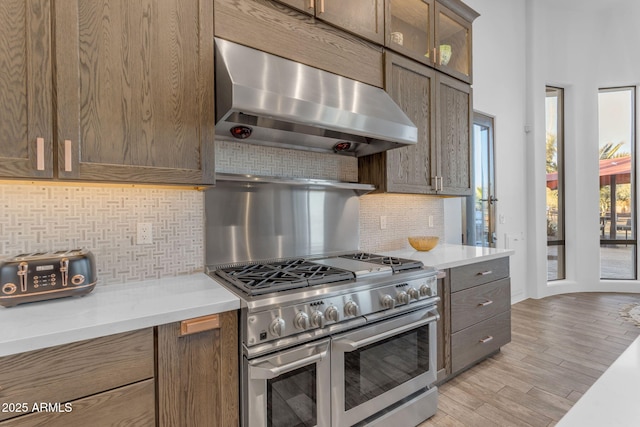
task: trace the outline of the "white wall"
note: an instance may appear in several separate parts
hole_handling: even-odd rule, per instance
[[[465,0],[467,4],[481,14],[473,23],[473,102],[475,110],[495,117],[496,197],[500,200],[497,204],[497,216],[504,215],[505,222],[496,224],[498,240],[497,247],[504,248],[508,246],[516,250],[516,254],[511,257],[512,296],[514,302],[527,297],[526,287],[527,279],[527,226],[528,212],[523,201],[527,196],[525,161],[526,71],[525,0]],[[453,206],[456,199],[450,199],[445,205],[445,217],[449,217],[447,211],[461,208]],[[448,230],[447,234],[456,235]]]
[[[544,216],[531,217],[529,251],[533,258],[529,288],[533,296],[541,297],[553,294],[577,291],[640,291],[637,281],[600,281],[598,167],[598,88],[606,86],[621,86],[639,83],[640,55],[635,47],[640,39],[640,31],[633,17],[637,18],[640,7],[633,0],[625,0],[614,3],[602,2],[598,5],[589,7],[579,4],[564,6],[553,0],[527,0],[530,34],[528,94],[528,118],[533,130],[529,137],[528,165],[530,169],[528,186],[534,193],[529,208],[531,212],[545,212],[544,191],[544,145],[539,142],[545,139],[543,86],[552,85],[565,88],[565,178],[567,279],[546,284],[546,242]]]
[[[499,248],[515,244],[516,254],[511,260],[513,302],[527,297],[538,298],[558,293],[578,291],[640,291],[637,281],[599,281],[598,150],[597,95],[599,87],[640,84],[640,54],[635,47],[640,45],[640,26],[636,25],[640,12],[640,2],[633,0],[621,0],[614,2],[579,2],[551,0],[466,0],[467,4],[482,14],[473,26],[474,109],[495,117],[496,135],[496,186],[498,201],[498,215],[504,215],[505,222],[497,225]],[[546,84],[565,88],[565,148],[567,280],[547,283],[546,242],[545,142],[544,103]],[[445,201],[445,216],[459,208],[459,200],[454,199]],[[459,235],[458,224],[447,224],[446,237]]]

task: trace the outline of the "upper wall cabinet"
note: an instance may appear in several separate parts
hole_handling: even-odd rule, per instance
[[[378,192],[412,193],[417,194],[435,194],[437,185],[435,155],[435,117],[434,112],[436,71],[422,64],[399,55],[386,52],[386,68],[385,89],[418,129],[418,140],[417,144],[394,149],[384,152],[358,158],[360,182],[376,185]]]
[[[351,0],[347,1],[341,0],[279,0],[279,1],[306,13],[313,15],[319,19],[379,44],[383,44],[384,36],[384,0]]]
[[[440,70],[450,75],[471,84],[472,78],[471,72],[472,68],[472,30],[471,21],[477,16],[466,12],[468,8],[460,4],[457,9],[451,9],[446,7],[438,1],[435,7],[435,23],[436,67]],[[456,3],[451,3],[452,7],[456,6]]]
[[[430,66],[435,66],[434,55],[434,12],[435,0],[386,0],[385,46]]]
[[[442,71],[466,82],[471,83],[472,79],[471,23],[479,14],[458,0],[386,0],[385,46],[389,48]]]
[[[471,179],[472,168],[471,157],[471,132],[473,108],[471,90],[470,86],[439,72],[436,77],[436,103],[435,107],[436,123],[436,151],[435,158],[437,162],[436,168],[436,190],[440,194],[463,196],[472,194]]]
[[[214,137],[213,2],[209,0],[157,0],[137,1],[103,0],[99,2],[82,0],[60,0],[55,3],[56,42],[57,130],[59,177],[66,179],[197,184],[214,183]]]
[[[472,108],[471,89],[469,85],[403,56],[386,52],[386,68],[385,89],[418,128],[418,141],[416,145],[393,149],[385,152],[359,158],[359,182],[376,185],[378,192],[446,195],[460,196],[471,194],[471,118]]]
[[[0,9],[0,96],[0,176],[12,178],[49,178],[53,176],[52,75],[50,2],[46,0],[37,1],[19,0],[3,0]]]
[[[215,33],[218,37],[260,50],[378,87],[383,87],[383,56],[382,47],[313,17],[306,13],[301,13],[280,2],[268,0],[215,0]],[[341,5],[340,10],[351,10],[353,4],[362,4],[360,0],[350,0],[346,2],[326,1],[325,11],[329,11],[328,6],[337,3]],[[286,0],[286,4],[293,3],[293,0]],[[309,3],[295,2],[303,5]]]

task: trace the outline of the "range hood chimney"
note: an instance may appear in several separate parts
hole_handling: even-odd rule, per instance
[[[221,39],[216,38],[216,139],[328,153],[335,153],[359,157],[407,145],[417,144],[417,129],[386,92],[379,88]]]

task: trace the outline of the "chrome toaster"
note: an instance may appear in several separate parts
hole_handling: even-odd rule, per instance
[[[11,258],[0,260],[0,305],[8,307],[23,303],[45,300],[70,296],[82,296],[92,291],[97,281],[94,256],[89,250],[75,249],[53,252],[21,254]]]

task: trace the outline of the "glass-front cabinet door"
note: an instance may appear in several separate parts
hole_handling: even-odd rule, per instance
[[[446,73],[471,84],[472,51],[471,38],[471,23],[463,19],[441,4],[437,3],[435,9],[435,42],[437,54],[436,63],[436,67]]]
[[[429,65],[434,65],[434,4],[434,0],[387,0],[386,5],[385,46],[398,52]]]

